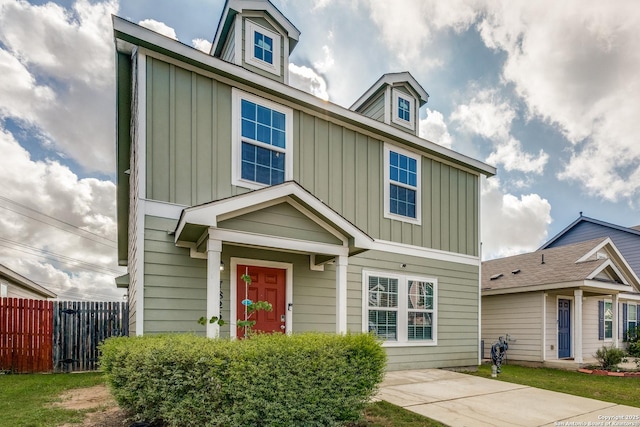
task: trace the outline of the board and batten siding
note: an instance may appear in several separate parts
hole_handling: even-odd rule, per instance
[[[384,218],[383,159],[383,141],[304,111],[296,110],[295,104],[282,103],[293,108],[294,180],[372,237],[412,245],[477,256],[479,244],[478,239],[478,176],[424,155],[421,162],[422,226]],[[146,194],[149,199],[191,206],[247,192],[244,188],[231,186],[231,119],[231,87],[214,79],[160,60],[147,57],[147,103]],[[276,102],[275,98],[262,94]]]
[[[508,343],[509,347],[507,357],[513,360],[536,361],[543,361],[542,346],[543,335],[542,324],[544,295],[540,292],[486,296],[482,296],[482,338],[485,344],[485,357],[490,357],[490,349],[500,336],[506,337],[507,333],[513,341]]]
[[[358,282],[360,291],[349,295],[348,320],[349,328],[356,326],[362,327],[361,321],[362,314],[355,311],[362,305],[362,270],[376,272],[418,276],[437,279],[437,345],[427,346],[385,347],[388,357],[387,370],[419,369],[477,365],[479,348],[478,337],[478,268],[473,266],[377,251],[370,251],[349,258],[349,289],[353,288],[350,282]],[[406,263],[404,269],[399,266]]]

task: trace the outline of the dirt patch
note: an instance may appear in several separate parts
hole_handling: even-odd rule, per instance
[[[99,385],[92,387],[69,390],[60,396],[61,401],[53,404],[56,406],[72,410],[79,410],[88,411],[82,424],[65,424],[61,427],[76,427],[80,426],[103,427],[125,427],[131,424],[126,415],[118,406],[105,385]]]

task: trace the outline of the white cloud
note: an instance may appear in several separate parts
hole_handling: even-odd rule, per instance
[[[165,36],[173,39],[178,40],[175,30],[171,27],[162,22],[157,21],[153,19],[146,19],[139,22],[139,25],[149,29]]]
[[[193,39],[192,42],[193,46],[197,49],[208,54],[211,51],[212,43],[211,41],[203,39]]]
[[[495,90],[482,90],[476,94],[468,104],[458,106],[451,116],[451,121],[457,123],[460,130],[480,136],[490,141],[494,147],[492,152],[486,160],[489,164],[503,164],[506,171],[517,171],[525,173],[542,174],[549,158],[548,154],[541,150],[535,155],[525,152],[520,141],[514,138],[511,134],[512,123],[516,117],[516,110],[506,101],[499,98]]]
[[[329,99],[326,82],[323,77],[318,74],[311,68],[304,66],[298,66],[293,63],[289,63],[289,84],[294,87],[310,93],[321,99],[325,100]]]
[[[573,0],[565,2],[560,6],[551,1],[498,3],[491,2],[479,26],[483,39],[488,46],[506,52],[507,58],[503,72],[504,79],[513,85],[528,107],[530,113],[557,127],[571,143],[571,157],[558,177],[582,184],[588,193],[612,201],[626,199],[633,203],[640,193],[640,146],[637,142],[637,136],[640,132],[640,122],[636,117],[640,107],[640,76],[637,72],[640,67],[639,35],[636,24],[640,21],[640,9],[634,1],[620,1],[614,5],[606,2]]]
[[[420,119],[419,124],[419,135],[423,138],[450,149],[452,145],[452,138],[448,131],[443,115],[439,111],[427,109],[426,110],[427,115],[425,119]]]
[[[10,117],[35,131],[56,150],[72,158],[89,171],[112,172],[115,162],[113,146],[114,136],[114,66],[113,37],[111,25],[111,14],[117,12],[117,1],[92,4],[85,0],[77,0],[70,11],[52,3],[36,6],[21,1],[5,2],[0,7],[0,43],[5,49],[0,51],[0,68],[11,76],[13,80],[5,79],[4,73],[0,88],[3,95],[0,99],[0,118]]]
[[[63,298],[80,299],[119,299],[123,292],[115,288],[113,277],[124,270],[117,267],[115,238],[116,234],[115,211],[115,186],[112,182],[89,178],[80,179],[67,168],[54,161],[34,161],[9,132],[0,128],[0,150],[2,154],[0,176],[3,187],[0,202],[0,262],[57,293]],[[63,223],[74,224],[77,228],[69,226]],[[54,221],[52,217],[64,222]]]
[[[482,221],[482,227],[483,259],[492,259],[532,251],[538,248],[547,238],[547,228],[551,221],[550,211],[551,207],[548,201],[537,194],[519,195],[505,194],[501,188],[499,179],[495,177],[488,179],[483,178],[481,199],[482,209],[481,215]]]
[[[326,45],[321,48],[324,53],[324,57],[322,60],[314,62],[313,66],[321,73],[325,73],[329,71],[333,66],[335,62],[333,56],[331,49]]]

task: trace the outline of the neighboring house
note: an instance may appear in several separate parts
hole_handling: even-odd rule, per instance
[[[49,299],[56,298],[56,294],[1,264],[0,265],[0,297],[31,299]]]
[[[600,237],[610,237],[614,243],[638,276],[640,276],[640,225],[630,228],[617,225],[583,216],[581,212],[580,217],[542,246],[541,249],[545,249],[592,239]]]
[[[117,54],[117,180],[119,260],[129,271],[116,282],[128,288],[131,332],[138,335],[174,331],[194,331],[211,336],[243,336],[235,321],[244,316],[243,300],[268,300],[275,310],[258,313],[256,329],[268,331],[374,332],[385,339],[390,369],[477,365],[479,358],[480,177],[495,175],[493,167],[418,137],[419,108],[427,101],[427,93],[408,72],[383,75],[349,110],[289,86],[289,57],[301,33],[267,0],[229,0],[225,5],[209,55],[115,16],[113,21]],[[227,323],[196,324],[199,317],[220,317]],[[251,275],[252,285],[245,286],[242,275]]]
[[[509,335],[513,340],[507,352],[509,359],[522,361],[547,362],[563,359],[572,359],[577,365],[592,359],[597,349],[605,345],[620,347],[629,328],[635,328],[640,317],[640,280],[610,237],[604,237],[489,261],[482,262],[482,338],[485,343],[485,356],[491,344],[501,336]]]

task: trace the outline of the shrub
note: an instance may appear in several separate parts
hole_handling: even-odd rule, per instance
[[[607,370],[613,370],[617,368],[617,365],[623,361],[625,357],[625,352],[619,348],[609,347],[604,346],[597,350],[594,356],[601,365],[602,369]]]
[[[383,378],[386,356],[378,341],[371,334],[335,335],[314,333],[288,335],[279,334],[254,336],[250,339],[234,341],[182,335],[149,336],[129,338],[121,337],[108,339],[102,346],[101,364],[114,395],[121,407],[136,414],[138,418],[150,422],[161,421],[170,426],[198,425],[207,426],[223,425],[240,426],[275,425],[333,425],[358,419],[366,403],[374,394]]]
[[[631,327],[627,332],[626,341],[628,342],[627,351],[630,356],[635,357],[640,357],[640,344],[638,334],[638,327]]]

